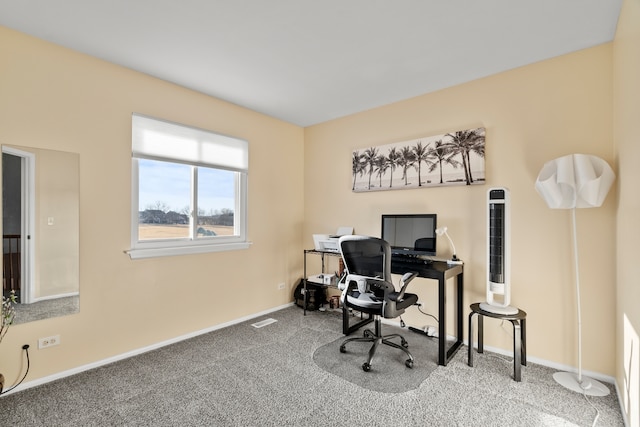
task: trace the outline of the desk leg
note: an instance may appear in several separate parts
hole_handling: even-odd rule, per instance
[[[353,324],[350,324],[350,314],[348,308],[343,305],[342,309],[343,317],[343,334],[348,335],[357,330],[363,326],[375,320],[372,314],[368,314],[366,318],[363,317],[363,313],[360,314],[360,320]]]
[[[513,333],[514,368],[514,380],[518,382],[521,381],[521,357],[522,353],[521,340],[521,328],[520,324],[518,320],[512,320],[511,322],[513,325]]]
[[[349,332],[349,313],[347,308],[343,305],[342,309],[343,327],[343,334],[348,336]]]
[[[457,321],[457,334],[456,339],[460,346],[463,344],[464,337],[463,330],[464,315],[463,298],[463,273],[460,273],[457,277],[456,283],[457,289],[456,288],[457,311],[456,315]]]
[[[439,299],[438,310],[439,325],[438,338],[438,364],[441,365],[446,366],[447,362],[446,345],[446,281],[443,277],[438,280],[438,295]]]
[[[307,256],[305,251],[304,255],[303,274],[303,315],[306,316],[307,300]]]
[[[463,343],[463,273],[458,273],[455,288],[456,298],[456,302],[454,307],[455,313],[454,317],[456,332],[455,342],[447,349],[446,322],[446,303],[447,299],[446,290],[446,280],[443,276],[438,281],[438,297],[439,301],[438,308],[439,325],[438,336],[438,346],[439,344],[438,361],[438,365],[446,366],[448,362],[456,353]]]

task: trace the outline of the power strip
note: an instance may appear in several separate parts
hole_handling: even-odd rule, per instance
[[[432,326],[428,326],[423,329],[419,329],[411,326],[410,325],[408,329],[412,331],[428,337],[437,338],[438,336],[438,332],[436,327]]]

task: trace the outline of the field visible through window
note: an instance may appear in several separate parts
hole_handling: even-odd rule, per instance
[[[187,225],[175,224],[139,224],[139,240],[162,239],[187,238],[189,235],[189,226]],[[234,234],[234,226],[207,225],[199,225],[197,237],[224,236],[230,236]],[[212,232],[216,234],[211,234]]]

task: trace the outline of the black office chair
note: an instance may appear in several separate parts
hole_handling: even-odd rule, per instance
[[[346,344],[350,342],[374,342],[369,351],[368,360],[362,365],[363,371],[369,371],[377,348],[381,343],[404,351],[409,358],[404,364],[412,369],[414,360],[407,348],[408,344],[404,337],[398,334],[382,335],[381,330],[381,318],[395,318],[404,313],[405,309],[418,301],[417,295],[405,292],[410,281],[417,276],[417,272],[410,272],[403,275],[400,283],[401,291],[396,291],[391,279],[391,253],[389,244],[380,238],[352,235],[348,235],[339,238],[339,247],[345,266],[347,274],[341,297],[343,305],[374,316],[374,330],[366,329],[361,337],[355,337],[346,339],[339,348],[342,353],[346,352]],[[400,345],[390,340],[395,338],[400,338]]]

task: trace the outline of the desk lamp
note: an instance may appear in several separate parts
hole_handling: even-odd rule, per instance
[[[554,374],[554,379],[563,386],[573,391],[592,396],[605,396],[609,394],[609,389],[603,384],[595,380],[582,376],[582,357],[580,289],[577,236],[576,229],[576,208],[588,208],[601,206],[615,178],[613,171],[607,162],[595,156],[580,154],[572,154],[549,161],[544,165],[537,178],[535,188],[551,209],[571,209],[573,232],[573,245],[577,310],[578,338],[578,373],[560,372]]]
[[[451,259],[447,260],[447,264],[452,265],[459,265],[463,264],[463,261],[458,258],[457,258],[455,246],[447,231],[449,229],[445,226],[436,229],[436,234],[440,236],[445,235],[448,239],[453,253]]]

